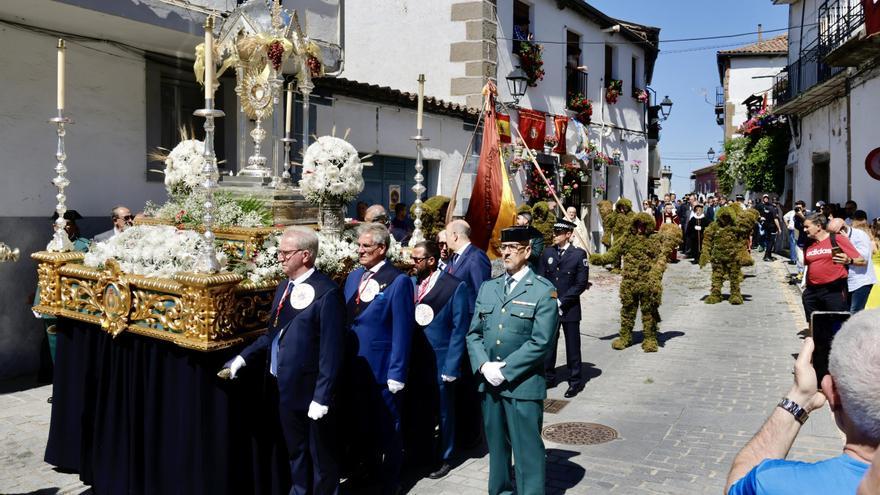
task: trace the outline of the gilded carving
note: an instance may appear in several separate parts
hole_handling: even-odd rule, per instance
[[[132,312],[128,319],[134,324],[144,325],[158,330],[162,330],[179,334],[184,332],[185,326],[181,309],[183,304],[179,296],[154,292],[146,290],[138,289],[132,291]]]

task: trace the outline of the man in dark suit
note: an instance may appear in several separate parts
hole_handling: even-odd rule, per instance
[[[300,227],[286,228],[279,243],[278,258],[287,277],[277,288],[268,324],[268,332],[256,340],[226,365],[231,379],[247,364],[261,361],[267,352],[266,369],[271,381],[277,383],[280,421],[288,451],[292,482],[290,494],[334,494],[338,492],[339,476],[333,438],[335,427],[331,411],[334,407],[334,391],[344,352],[345,317],[339,310],[343,303],[341,291],[332,280],[314,268],[319,246],[318,238],[311,229]]]
[[[450,258],[445,271],[464,281],[468,287],[468,314],[470,319],[474,312],[474,301],[481,285],[491,277],[491,264],[486,253],[470,242],[470,226],[465,220],[455,220],[446,225],[446,240]],[[456,403],[458,423],[456,432],[460,446],[469,447],[478,444],[482,435],[479,400],[476,390],[477,382],[466,358],[462,364],[462,372],[456,392],[457,399]]]
[[[425,411],[429,416],[439,418],[440,436],[440,468],[427,476],[432,479],[438,479],[447,475],[451,468],[449,463],[454,447],[455,431],[454,385],[460,374],[462,360],[465,350],[465,338],[470,320],[468,311],[469,289],[463,281],[438,269],[440,250],[435,242],[420,242],[414,246],[412,253],[414,268],[416,333],[414,337],[414,354],[416,339],[424,337],[433,353],[426,361],[430,361],[431,379],[435,382],[438,399],[426,402],[439,405],[439,411]],[[433,419],[429,427],[432,434],[437,421]]]
[[[469,313],[473,314],[473,303],[480,286],[485,281],[491,277],[491,264],[485,252],[470,243],[470,225],[464,220],[454,220],[446,226],[446,240],[448,248],[451,252],[450,259],[446,271],[464,281],[472,292],[469,303]]]
[[[581,369],[581,342],[579,330],[581,315],[580,295],[588,288],[589,271],[587,254],[584,250],[571,244],[570,240],[576,224],[560,217],[553,225],[553,241],[554,245],[544,250],[539,269],[537,273],[549,280],[556,288],[558,295],[556,301],[559,307],[559,321],[565,340],[567,366],[569,371],[568,388],[564,394],[567,399],[577,395],[583,388]],[[558,332],[545,362],[545,377],[549,386],[554,386],[558,336]]]
[[[534,237],[530,240],[531,251],[531,255],[528,261],[530,267],[533,271],[537,270],[544,247],[544,236],[538,231],[534,229]],[[515,222],[517,226],[531,226],[532,220],[532,214],[524,211],[517,214]]]
[[[410,279],[385,258],[390,242],[390,233],[382,224],[368,223],[358,229],[358,257],[362,267],[353,271],[346,280],[344,291],[350,328],[349,339],[351,364],[350,375],[357,408],[356,417],[361,423],[360,440],[374,438],[378,441],[378,460],[381,465],[382,493],[392,493],[397,490],[402,459],[401,402],[398,392],[404,389],[408,371],[415,310],[413,285]]]

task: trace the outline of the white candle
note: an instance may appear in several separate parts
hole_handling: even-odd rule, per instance
[[[417,129],[420,130],[423,128],[423,114],[424,92],[424,86],[425,78],[424,74],[420,74],[418,80],[419,85],[418,87],[417,122]]]
[[[286,113],[285,118],[285,137],[289,137],[291,132],[292,110],[292,105],[294,97],[293,88],[293,83],[289,83],[287,87]]]
[[[59,111],[64,110],[65,98],[65,43],[63,39],[59,39],[57,46],[57,107]]]
[[[204,59],[205,63],[204,86],[206,100],[213,99],[214,66],[213,55],[213,17],[209,16],[205,24]]]

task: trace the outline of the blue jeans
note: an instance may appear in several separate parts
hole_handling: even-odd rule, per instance
[[[849,292],[850,306],[850,312],[854,314],[864,309],[865,306],[874,284],[871,284],[860,287],[854,291]]]
[[[788,232],[789,240],[790,260],[792,264],[796,264],[798,260],[797,251],[797,238],[795,230],[789,230]]]

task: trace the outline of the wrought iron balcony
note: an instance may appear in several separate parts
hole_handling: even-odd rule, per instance
[[[576,69],[569,68],[568,70],[566,81],[566,101],[570,101],[571,97],[575,95],[580,94],[589,99],[588,89],[589,91],[589,74]]]
[[[827,85],[823,84],[844,70],[840,67],[833,67],[826,64],[822,58],[821,46],[817,39],[803,50],[799,59],[792,63],[775,78],[773,93],[777,111],[781,113],[796,113],[807,110],[810,106],[814,106],[823,100],[833,98],[844,86],[843,81]],[[822,89],[812,90],[815,86]]]
[[[857,66],[880,55],[880,45],[866,40],[864,4],[859,0],[827,0],[818,8],[820,27],[820,48],[824,61],[830,65],[844,67]]]
[[[724,124],[725,107],[726,105],[725,98],[724,89],[721,85],[716,88],[716,95],[715,108],[716,122],[719,126]]]

